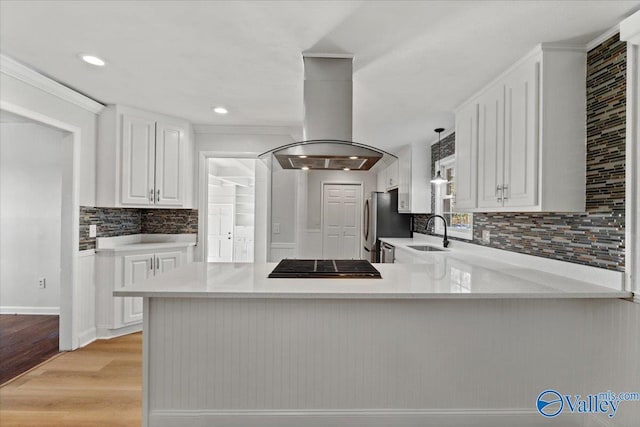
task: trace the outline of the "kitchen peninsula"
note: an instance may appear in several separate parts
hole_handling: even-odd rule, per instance
[[[498,396],[524,424],[539,417],[531,403],[542,387],[557,385],[578,390],[587,373],[584,366],[569,363],[594,350],[592,343],[575,332],[582,329],[597,333],[606,326],[599,324],[600,314],[630,293],[494,261],[444,251],[431,255],[423,264],[376,264],[383,279],[267,279],[275,264],[191,264],[114,292],[115,296],[144,296],[144,409],[144,426],[165,426],[438,425],[446,414],[459,425],[477,425],[478,418],[500,427],[502,412],[494,410]],[[530,363],[534,357],[560,361],[554,364]]]

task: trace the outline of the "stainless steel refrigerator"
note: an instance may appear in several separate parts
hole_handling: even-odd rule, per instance
[[[411,223],[411,214],[398,214],[398,190],[393,190],[387,193],[379,192],[373,192],[368,195],[364,205],[363,230],[364,254],[365,258],[371,262],[380,262],[380,243],[378,239],[382,237],[395,237],[412,238]]]

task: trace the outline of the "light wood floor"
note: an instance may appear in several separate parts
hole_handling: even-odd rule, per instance
[[[63,353],[0,388],[0,427],[18,426],[36,426],[41,427],[132,426],[139,427],[141,423],[142,371],[142,334],[138,333],[114,339],[98,341],[76,351]]]

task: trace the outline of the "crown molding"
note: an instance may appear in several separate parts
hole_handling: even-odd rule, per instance
[[[618,23],[591,41],[586,44],[587,52],[593,49],[620,31],[620,24]]]
[[[62,84],[3,54],[0,54],[0,72],[17,79],[57,97],[80,107],[92,113],[97,114],[104,108],[104,105]]]
[[[624,20],[620,24],[620,36],[621,40],[626,41],[633,44],[640,45],[640,11],[638,11],[633,14]]]

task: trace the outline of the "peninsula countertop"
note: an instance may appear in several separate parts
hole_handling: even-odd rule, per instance
[[[183,298],[296,298],[319,299],[496,299],[539,298],[632,298],[632,292],[615,290],[585,282],[538,271],[495,262],[488,265],[482,260],[477,261],[465,259],[447,252],[433,254],[431,262],[416,264],[373,264],[382,274],[382,279],[276,279],[267,277],[277,263],[192,263],[139,283],[114,291],[113,296]]]

